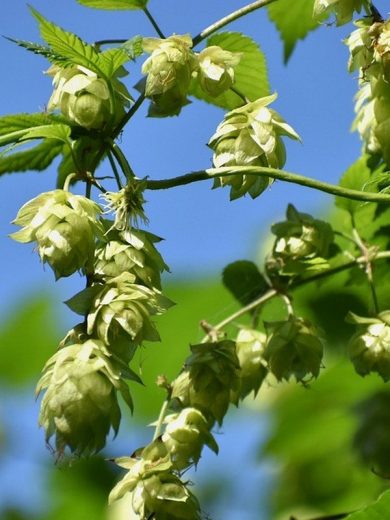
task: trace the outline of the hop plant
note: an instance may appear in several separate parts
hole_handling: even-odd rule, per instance
[[[365,0],[315,0],[314,5],[314,17],[322,19],[323,15],[328,15],[333,12],[336,15],[337,25],[342,25],[349,22],[352,18],[354,12],[360,13],[365,3]]]
[[[97,452],[104,447],[106,438],[111,428],[117,433],[121,416],[117,398],[118,391],[132,410],[132,401],[127,385],[122,378],[122,372],[120,366],[111,359],[110,354],[101,341],[91,338],[81,344],[71,344],[59,350],[47,363],[44,368],[44,372],[37,386],[37,394],[46,389],[41,405],[39,420],[40,425],[45,428],[47,442],[54,434],[56,450],[61,455],[67,446],[77,454]],[[135,373],[133,379],[138,379]]]
[[[89,289],[84,290],[67,302],[68,306],[77,312],[84,315],[88,313],[87,320],[87,332],[91,335],[95,335],[106,344],[113,344],[125,332],[133,343],[140,344],[145,340],[152,341],[159,341],[159,335],[151,319],[152,315],[161,314],[174,303],[164,296],[156,289],[152,289],[135,283],[135,276],[125,271],[121,275],[110,279],[103,285],[96,285]]]
[[[142,69],[142,73],[147,75],[145,91],[145,95],[151,98],[153,103],[151,108],[150,115],[160,116],[175,115],[179,114],[182,107],[188,103],[187,96],[192,77],[198,66],[197,60],[191,49],[192,45],[192,38],[188,35],[173,35],[165,39],[149,38],[143,38],[143,49],[152,55],[144,62]]]
[[[280,168],[284,166],[286,158],[285,147],[281,137],[284,135],[299,140],[299,136],[281,117],[276,111],[266,107],[276,99],[276,94],[256,100],[227,113],[208,143],[214,151],[213,160],[214,167],[257,166]],[[231,186],[230,200],[238,198],[248,193],[254,198],[261,194],[272,181],[272,179],[252,175],[239,174],[219,178],[215,177],[215,187],[227,185]]]
[[[375,116],[375,108],[376,100],[373,98],[370,83],[365,83],[360,88],[355,98],[355,108],[356,116],[351,129],[358,132],[364,144],[364,151],[374,154],[381,151],[381,146],[376,134],[376,129],[378,125]]]
[[[200,520],[200,508],[196,498],[179,478],[173,473],[172,463],[168,455],[163,456],[164,450],[155,449],[155,444],[152,450],[154,457],[149,458],[148,447],[140,453],[142,458],[133,457],[117,459],[115,463],[128,470],[127,474],[120,480],[110,493],[109,500],[111,503],[129,493],[131,497],[131,503],[134,513],[141,519],[155,518],[161,520]],[[162,455],[159,459],[158,455]]]
[[[297,381],[304,382],[307,377],[317,377],[320,370],[323,353],[323,346],[322,342],[318,336],[318,331],[308,321],[298,317],[290,316],[286,321],[271,322],[265,323],[268,334],[268,338],[265,350],[264,356],[267,361],[269,370],[273,373],[278,380],[288,380],[292,377],[295,377]]]
[[[390,380],[390,311],[383,311],[373,318],[360,317],[350,312],[347,317],[348,321],[359,326],[355,335],[351,339],[348,347],[350,359],[354,365],[355,369],[360,375],[364,376],[372,372],[378,373],[384,381]]]
[[[161,289],[160,273],[165,270],[169,270],[157,249],[155,248],[154,243],[162,240],[158,237],[145,231],[133,229],[122,231],[118,231],[113,229],[108,231],[104,234],[107,241],[99,244],[96,250],[95,269],[95,275],[99,275],[105,278],[118,276],[125,272],[132,273],[135,277],[135,283],[144,285],[150,288]],[[109,227],[110,222],[106,221],[104,227]]]
[[[242,328],[239,332],[236,341],[236,350],[240,367],[240,384],[238,392],[239,399],[243,399],[253,391],[255,396],[258,392],[268,372],[264,356],[264,352],[267,338],[265,334],[257,330]],[[236,395],[232,397],[233,403],[236,399]]]
[[[209,430],[208,421],[201,412],[195,408],[189,407],[182,410],[178,413],[167,416],[165,420],[167,423],[162,439],[170,456],[174,468],[178,470],[183,470],[193,463],[197,464],[200,458],[203,445],[207,445],[212,450],[218,454],[218,445]]]
[[[272,258],[266,263],[269,271],[277,270],[281,274],[287,275],[300,274],[308,270],[316,270],[329,267],[326,259],[330,256],[330,247],[333,242],[334,236],[333,230],[329,224],[323,221],[315,219],[309,214],[298,212],[293,205],[289,204],[287,209],[286,216],[287,220],[275,224],[271,227],[271,231],[276,237],[272,253]]]
[[[235,393],[239,386],[239,365],[234,342],[229,340],[222,340],[217,342],[205,343],[191,346],[192,355],[186,361],[184,370],[172,384],[172,398],[178,400],[183,408],[194,407],[200,410],[208,420],[217,421],[221,425],[229,405],[231,392]]]
[[[96,73],[80,65],[64,68],[54,64],[47,72],[53,79],[54,90],[48,104],[48,110],[54,110],[59,109],[68,120],[87,129],[101,129],[111,122],[116,123],[124,114],[124,107],[128,105],[131,97],[124,85],[114,78],[110,86],[105,79],[98,77]]]
[[[233,86],[234,82],[234,69],[239,63],[243,53],[233,53],[225,50],[217,46],[209,46],[198,54],[199,69],[198,78],[200,84],[203,90],[212,96],[218,96]]]
[[[105,207],[106,213],[115,212],[115,220],[112,228],[116,229],[119,231],[125,231],[132,228],[133,224],[136,224],[140,221],[147,223],[148,221],[143,209],[143,205],[145,201],[143,194],[146,185],[145,181],[134,178],[134,179],[129,180],[126,186],[117,192],[107,192],[101,195],[106,202]]]
[[[94,202],[84,197],[59,189],[41,194],[23,205],[13,222],[23,228],[10,236],[18,242],[25,243],[36,241],[38,252],[42,262],[48,263],[53,270],[57,279],[68,276],[79,270],[85,273],[90,273],[93,269],[93,263],[96,238],[103,235],[103,229],[98,217],[101,212],[100,207]]]

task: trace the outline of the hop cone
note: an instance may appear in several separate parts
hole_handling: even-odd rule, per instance
[[[178,477],[172,471],[172,464],[168,456],[160,458],[147,459],[144,453],[142,459],[131,458],[117,459],[116,463],[129,471],[111,492],[109,498],[110,502],[118,499],[130,492],[133,511],[141,519],[155,518],[159,520],[200,520],[200,510],[199,505],[195,497]]]
[[[111,87],[114,92],[114,99],[111,98],[110,87],[104,79],[98,77],[96,73],[82,66],[76,66],[65,68],[54,65],[47,71],[53,78],[54,90],[48,104],[48,110],[59,109],[67,119],[87,129],[101,129],[112,120],[117,121],[124,115],[124,108],[131,98],[124,85],[114,78]]]
[[[213,437],[209,431],[208,421],[198,409],[189,407],[176,414],[171,415],[166,418],[167,425],[164,433],[162,439],[170,456],[175,469],[182,470],[194,463],[196,464],[200,458],[202,449],[204,444],[208,445],[216,454],[218,451],[218,447]]]
[[[147,75],[145,91],[145,95],[151,98],[153,103],[150,115],[160,116],[175,115],[179,114],[182,107],[188,103],[187,96],[192,76],[197,67],[197,61],[191,49],[192,45],[192,38],[188,35],[174,35],[165,39],[149,38],[143,38],[143,47],[145,51],[152,54],[144,63],[142,67],[142,72]]]
[[[360,375],[364,376],[372,372],[378,373],[384,381],[390,380],[390,311],[383,311],[375,318],[365,318],[349,313],[347,320],[359,326],[358,330],[349,343],[349,354],[356,370]]]
[[[264,356],[268,363],[269,370],[273,373],[278,380],[288,380],[294,376],[297,381],[303,381],[308,377],[317,377],[320,370],[323,353],[323,346],[321,341],[318,336],[318,333],[308,321],[291,316],[288,320],[278,322],[266,323],[267,330],[269,334],[265,350]]]
[[[218,96],[234,85],[234,67],[238,65],[242,55],[241,53],[233,53],[225,50],[217,46],[208,46],[198,56],[199,65],[198,80],[203,90],[212,96]]]
[[[186,360],[185,369],[173,383],[172,398],[180,401],[183,407],[191,406],[199,409],[207,418],[211,417],[212,421],[217,420],[221,425],[230,402],[231,392],[237,391],[239,384],[239,365],[234,342],[226,340],[213,343],[207,343],[191,346],[192,355]]]
[[[209,142],[209,146],[214,150],[213,163],[216,168],[240,166],[260,166],[276,168],[282,168],[286,160],[285,147],[281,137],[284,135],[299,140],[299,136],[281,117],[278,113],[266,107],[277,98],[275,94],[257,100],[244,106],[228,112]],[[269,178],[251,175],[239,174],[215,179],[215,186],[231,185],[230,199],[235,199],[249,193],[253,199],[258,196],[272,182]]]
[[[121,414],[117,400],[118,389],[128,405],[132,408],[132,403],[128,388],[122,379],[121,371],[111,359],[102,342],[94,339],[90,339],[82,344],[75,344],[62,348],[49,360],[44,369],[44,373],[37,386],[37,393],[46,390],[42,400],[39,421],[40,425],[45,428],[47,442],[54,434],[56,449],[61,455],[67,446],[77,454],[97,452],[104,447],[106,438],[111,428],[117,433],[119,426]]]
[[[364,4],[364,0],[315,0],[314,5],[314,17],[320,18],[324,15],[328,15],[332,12],[336,15],[337,25],[342,25],[349,22],[352,18],[354,11],[360,13]]]
[[[55,274],[56,278],[68,276],[79,270],[88,273],[92,271],[96,237],[102,236],[102,227],[97,218],[101,211],[100,207],[94,202],[84,197],[72,194],[60,189],[42,194],[23,205],[13,222],[23,228],[10,236],[15,240],[24,243],[36,241],[39,255],[42,261],[49,264]]]

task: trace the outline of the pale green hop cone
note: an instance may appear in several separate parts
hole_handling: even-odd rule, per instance
[[[44,373],[37,386],[37,393],[45,391],[41,406],[39,420],[40,425],[45,428],[47,442],[55,436],[55,448],[58,454],[62,455],[66,447],[77,454],[90,453],[95,453],[104,447],[107,436],[111,428],[117,433],[121,416],[117,398],[118,390],[126,402],[132,409],[132,402],[127,385],[122,378],[122,373],[118,364],[113,361],[103,343],[94,339],[89,339],[85,343],[70,345],[61,349],[49,360],[44,369]]]
[[[234,83],[234,67],[238,65],[241,59],[242,53],[235,53],[227,51],[218,46],[209,46],[198,54],[199,68],[197,78],[203,90],[212,96],[216,97],[232,87]]]
[[[360,13],[364,5],[365,0],[315,0],[314,4],[313,13],[314,17],[321,19],[325,16],[334,13],[337,21],[337,25],[342,25],[349,22],[352,19],[354,12]]]
[[[276,111],[266,107],[276,99],[276,94],[258,99],[257,100],[227,113],[211,138],[208,144],[214,151],[213,164],[215,168],[226,167],[231,167],[234,173],[234,166],[260,166],[280,169],[284,166],[286,159],[286,154],[282,136],[286,136],[299,141],[299,135],[281,117]],[[260,194],[272,183],[272,179],[268,177],[237,173],[237,175],[215,178],[214,187],[227,185],[231,186],[230,198],[235,199],[249,193],[253,199]]]
[[[42,262],[48,263],[53,270],[57,279],[68,276],[79,270],[85,273],[91,273],[93,266],[96,239],[103,235],[103,228],[98,218],[101,213],[101,208],[94,202],[82,196],[74,195],[70,192],[58,189],[50,192],[43,193],[25,204],[19,211],[13,223],[22,227],[22,229],[10,235],[15,240],[22,243],[37,242],[37,249]]]

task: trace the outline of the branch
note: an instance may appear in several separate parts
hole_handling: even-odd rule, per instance
[[[146,188],[152,190],[167,189],[217,177],[226,177],[241,174],[257,176],[263,176],[281,180],[288,182],[297,184],[342,197],[365,202],[381,202],[390,203],[390,195],[382,193],[363,192],[359,190],[355,190],[313,179],[302,175],[273,168],[253,166],[233,166],[235,167],[212,168],[205,170],[193,172],[170,179],[158,180],[148,180]]]
[[[230,23],[258,9],[263,7],[276,1],[277,0],[257,0],[233,12],[214,23],[206,28],[196,36],[193,39],[193,46],[195,46],[205,39],[213,33]]]
[[[149,10],[145,7],[144,6],[143,11],[149,20],[153,27],[156,31],[160,38],[164,39],[166,38],[160,28],[156,21],[151,14]]]

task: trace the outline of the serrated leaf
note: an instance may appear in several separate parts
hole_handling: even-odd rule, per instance
[[[218,46],[227,51],[243,53],[241,59],[238,65],[234,68],[235,72],[235,76],[234,89],[251,101],[269,95],[270,91],[268,79],[266,61],[263,53],[256,42],[247,36],[237,32],[224,32],[212,36],[207,42],[207,46]],[[230,110],[243,105],[243,99],[231,89],[216,97],[213,97],[203,91],[198,82],[194,80],[191,85],[190,94],[211,104]]]
[[[368,159],[368,155],[364,155],[350,166],[340,179],[339,185],[346,188],[364,191],[366,191],[371,175],[371,171],[367,163]],[[353,214],[359,209],[363,207],[364,203],[346,198],[337,197],[335,202],[336,206],[347,211],[351,214]]]
[[[80,4],[87,7],[108,10],[133,10],[142,9],[146,7],[148,0],[77,0]]]
[[[284,59],[287,63],[299,39],[304,39],[309,32],[315,29],[319,26],[318,22],[313,17],[313,12],[314,0],[294,0],[294,3],[289,0],[280,0],[268,6],[268,12],[270,20],[275,23],[284,44]]]
[[[11,154],[4,157],[0,157],[0,175],[5,173],[22,172],[32,170],[39,171],[43,171],[51,164],[55,157],[61,153],[63,149],[63,144],[54,141],[50,139],[46,139],[41,143],[31,149]]]
[[[250,303],[263,294],[268,290],[268,285],[257,267],[253,262],[245,260],[240,260],[226,266],[222,275],[223,283],[225,286],[240,303],[244,306]]]
[[[126,52],[128,56],[131,60],[135,60],[138,57],[143,54],[144,50],[143,49],[143,37],[139,35],[137,35],[132,38],[128,40],[123,44],[122,43],[122,47]]]
[[[103,70],[105,74],[108,78],[112,78],[117,70],[125,63],[130,59],[126,51],[126,50],[120,47],[121,48],[112,48],[107,50],[103,52],[99,55],[99,59],[101,63],[101,70]]]
[[[390,491],[388,490],[381,495],[376,502],[372,504],[361,510],[351,514],[346,517],[346,520],[383,520],[389,517],[390,507]]]
[[[84,316],[90,311],[93,299],[95,298],[97,294],[101,291],[102,287],[100,284],[95,286],[89,287],[81,291],[68,300],[64,302],[71,310],[77,314]]]
[[[29,130],[23,137],[22,140],[46,138],[58,140],[68,144],[71,132],[71,128],[67,125],[63,124],[52,124],[48,125],[38,126]]]
[[[21,114],[7,115],[0,118],[0,136],[1,136],[22,130],[26,130],[38,126],[48,125],[52,123],[61,123],[65,120],[59,116],[42,113],[35,113],[31,114],[27,113],[19,113]]]
[[[35,54],[40,55],[48,59],[52,63],[60,65],[66,63],[66,58],[56,53],[48,46],[44,46],[33,42],[22,40],[15,39],[8,37],[5,38],[23,48]]]

